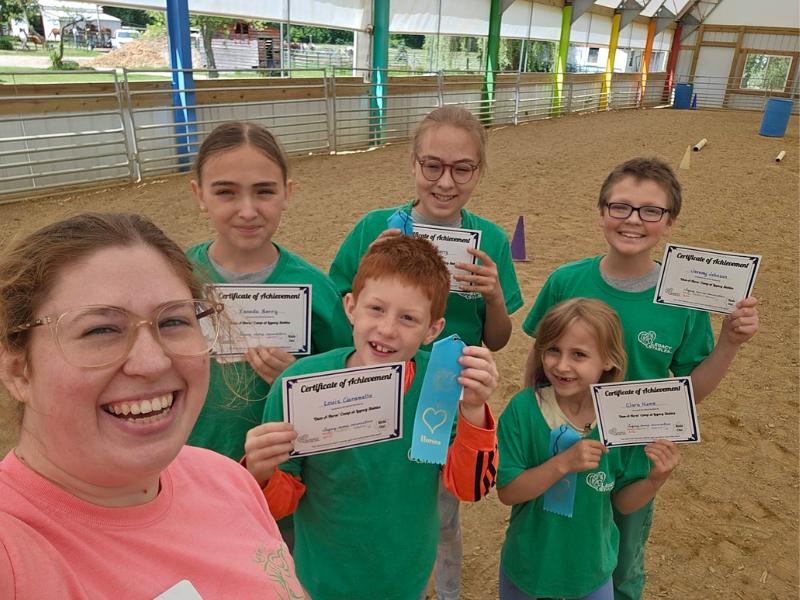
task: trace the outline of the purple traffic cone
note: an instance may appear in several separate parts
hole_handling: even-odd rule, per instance
[[[520,216],[517,222],[511,243],[511,255],[513,261],[528,261],[525,242],[524,221],[524,217]]]
[[[691,108],[692,110],[696,110],[697,108],[697,94],[694,94],[693,99],[691,104]]]

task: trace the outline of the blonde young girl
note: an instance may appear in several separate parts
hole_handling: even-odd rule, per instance
[[[612,573],[616,564],[618,535],[612,516],[612,503],[622,513],[630,513],[650,501],[680,461],[676,445],[663,439],[645,446],[646,459],[630,447],[606,449],[599,440],[590,389],[593,383],[622,381],[626,362],[619,317],[610,307],[597,299],[577,298],[557,304],[541,319],[526,369],[527,387],[513,397],[498,421],[499,456],[498,495],[503,503],[512,506],[511,517],[502,550],[500,570],[500,600],[526,600],[540,597],[613,599]],[[570,473],[575,473],[575,493],[571,518],[545,508],[547,490]],[[582,438],[564,451],[553,451],[552,438],[567,427]]]
[[[523,301],[511,257],[507,235],[498,225],[465,209],[487,166],[485,130],[476,117],[462,107],[446,106],[432,111],[421,122],[414,136],[409,164],[414,183],[415,198],[403,205],[369,212],[353,228],[341,245],[328,272],[342,296],[349,292],[361,258],[376,239],[400,235],[400,229],[387,229],[387,218],[399,209],[412,217],[414,223],[481,230],[480,250],[469,251],[480,260],[478,265],[459,264],[462,273],[455,278],[464,285],[464,293],[449,293],[445,316],[445,326],[439,338],[457,334],[468,345],[484,345],[493,351],[503,348],[510,338],[512,327],[509,315],[522,307]],[[435,568],[437,600],[457,600],[459,595],[462,548],[457,499],[442,487],[439,499],[441,529],[439,549]]]
[[[200,211],[206,213],[217,237],[193,246],[186,253],[201,276],[212,283],[312,284],[312,318],[311,349],[314,354],[350,344],[352,339],[350,328],[339,295],[326,275],[308,262],[273,241],[283,213],[290,203],[293,183],[288,176],[288,164],[285,154],[272,134],[257,123],[231,122],[218,126],[207,136],[198,153],[192,190]],[[211,378],[208,396],[188,443],[212,449],[238,461],[244,456],[244,443],[247,431],[262,422],[265,399],[275,378],[296,359],[278,348],[259,346],[248,349],[244,363],[222,364],[212,361]],[[285,436],[287,443],[294,436],[290,431],[278,431],[284,424],[275,424],[276,434]]]

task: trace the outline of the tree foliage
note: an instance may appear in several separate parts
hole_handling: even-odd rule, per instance
[[[348,45],[353,44],[353,32],[348,30],[333,29],[318,27],[291,24],[289,28],[289,36],[290,41],[299,42],[310,42],[316,44],[331,44]],[[279,26],[272,25],[277,29]]]
[[[123,8],[112,6],[102,6],[102,11],[107,14],[119,18],[124,26],[140,28],[145,28],[150,24],[151,18],[150,13],[144,10],[127,8]]]
[[[422,35],[404,34],[390,34],[390,47],[403,47],[413,49],[422,49],[425,41],[426,36]]]
[[[783,91],[786,85],[792,57],[763,54],[748,54],[744,67],[741,88],[760,90]]]
[[[0,3],[0,24],[4,24],[13,19],[19,19],[23,17],[27,19],[28,23],[32,24],[36,18],[40,13],[38,2],[35,0],[2,0]]]
[[[212,43],[212,38],[215,33],[228,30],[238,19],[201,15],[190,15],[190,26],[199,30],[203,43],[203,49],[206,56],[206,62],[210,78],[218,77]],[[145,33],[145,37],[161,37],[166,35],[167,30],[166,13],[159,11],[146,11],[150,20]]]

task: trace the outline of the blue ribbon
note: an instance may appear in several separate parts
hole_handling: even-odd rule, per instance
[[[399,209],[387,218],[387,228],[391,229],[393,228],[400,229],[403,235],[409,236],[413,235],[413,220],[411,215],[401,209]]]
[[[466,344],[455,334],[434,343],[424,377],[416,412],[412,435],[412,443],[409,456],[412,460],[443,465],[446,461],[454,419],[458,410],[458,403],[463,387],[457,380],[462,369],[458,361]]]
[[[566,475],[547,489],[544,495],[544,510],[571,518],[573,513],[576,488],[577,474],[573,472]],[[567,449],[583,438],[570,426],[563,424],[550,431],[549,450],[551,458]]]

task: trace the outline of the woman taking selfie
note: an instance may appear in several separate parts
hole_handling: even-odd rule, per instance
[[[258,487],[246,470],[228,459],[209,451],[184,446],[205,398],[209,376],[209,354],[218,334],[220,305],[205,298],[181,249],[148,220],[135,215],[84,214],[48,226],[17,242],[0,256],[0,378],[19,408],[21,431],[17,446],[0,462],[0,598],[220,598],[225,597],[304,598],[294,567]]]

